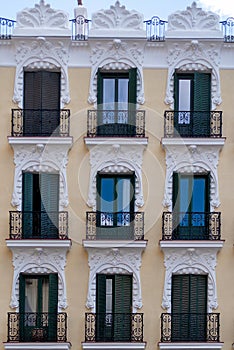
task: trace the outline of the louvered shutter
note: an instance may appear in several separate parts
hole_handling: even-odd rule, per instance
[[[59,127],[60,123],[60,84],[61,76],[60,72],[42,71],[42,94],[41,98],[42,118],[42,135],[49,136],[51,135],[56,136],[60,133]]]
[[[193,131],[195,136],[210,136],[210,116],[211,94],[211,77],[209,73],[204,73],[194,72],[194,109],[195,113],[193,119]]]
[[[33,173],[32,173],[27,172],[22,174],[23,183],[22,186],[22,190],[23,194],[22,199],[22,210],[23,208],[22,217],[22,232],[23,238],[31,238],[33,234]]]
[[[128,98],[129,106],[129,111],[128,130],[128,134],[131,135],[135,135],[136,133],[136,113],[137,93],[137,68],[131,68],[129,71],[129,89],[128,94],[129,94]]]
[[[106,333],[106,275],[104,274],[97,274],[96,277],[96,340],[98,341],[102,341],[105,339]]]
[[[131,341],[131,323],[132,301],[132,275],[115,275],[114,282],[114,341]]]
[[[24,277],[21,272],[19,275],[19,339],[20,341],[24,341],[25,337],[25,297],[25,277]]]
[[[56,274],[50,274],[49,277],[49,297],[48,314],[49,312],[48,319],[48,340],[51,341],[57,341],[57,319],[58,299],[58,275]]]
[[[36,136],[41,134],[41,103],[42,95],[41,97],[42,85],[42,77],[40,71],[35,72],[29,71],[24,71],[24,104],[23,127],[23,132],[24,136]]]
[[[40,181],[41,203],[41,235],[45,237],[56,238],[58,237],[58,218],[59,212],[58,214],[59,200],[59,174],[41,173],[40,176]]]

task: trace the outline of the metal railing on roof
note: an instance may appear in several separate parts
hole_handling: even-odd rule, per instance
[[[16,21],[9,19],[1,17],[0,18],[0,39],[11,39],[13,30],[15,25]]]
[[[146,25],[146,36],[148,41],[165,41],[165,35],[166,25],[168,22],[164,20],[161,20],[158,16],[154,16],[149,20],[144,21],[144,22]]]

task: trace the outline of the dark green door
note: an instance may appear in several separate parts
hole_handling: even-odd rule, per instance
[[[131,323],[132,301],[132,275],[113,275],[97,274],[96,289],[96,341],[131,341]]]
[[[59,135],[60,111],[60,84],[61,76],[60,72],[44,71],[24,71],[24,113],[23,126],[24,136],[49,136],[52,134],[55,136]]]
[[[195,72],[190,74],[182,73],[176,73],[174,81],[175,85],[174,89],[175,91],[175,107],[174,126],[180,136],[202,137],[210,137],[210,120],[211,98],[211,75],[208,73]]]
[[[137,72],[136,68],[132,68],[128,72],[110,73],[99,71],[97,76],[98,84],[97,98],[98,106],[98,122],[97,120],[98,127],[97,132],[99,136],[134,136],[136,128],[136,100]]]
[[[97,177],[97,238],[102,239],[133,239],[134,229],[134,208],[135,176],[134,174],[128,175],[120,175],[98,174]]]
[[[172,341],[206,341],[207,317],[207,275],[194,275],[191,274],[187,275],[172,275],[172,318],[171,322],[172,332]]]
[[[23,238],[58,238],[58,226],[59,182],[59,174],[45,173],[35,173],[23,172],[23,194],[22,198],[23,220]]]
[[[41,275],[32,275],[20,274],[19,279],[19,303],[20,325],[20,341],[30,342],[31,341],[57,341],[57,315],[58,293],[58,278],[57,274]]]
[[[210,187],[209,174],[203,175],[189,174],[189,175],[174,173],[173,176],[173,239],[209,239],[209,189]]]

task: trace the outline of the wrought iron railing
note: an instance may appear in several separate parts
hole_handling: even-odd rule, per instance
[[[233,42],[234,44],[234,19],[233,17],[229,17],[224,21],[220,22],[221,24],[224,37],[224,42]]]
[[[212,212],[208,213],[200,212],[163,212],[162,235],[162,239],[165,240],[221,240],[221,212]]]
[[[10,211],[10,239],[68,239],[68,212],[63,211],[59,212],[29,211]]]
[[[7,341],[10,342],[67,342],[67,313],[57,313],[55,314],[46,312],[38,313],[27,312],[23,313],[10,312],[8,315],[8,336]]]
[[[16,137],[25,136],[31,137],[38,136],[58,136],[65,137],[69,136],[70,122],[70,110],[66,109],[57,110],[43,109],[12,109],[12,136]]]
[[[85,313],[85,342],[111,342],[119,342],[123,341],[128,342],[143,342],[143,313],[107,313],[103,314],[99,313]]]
[[[86,239],[89,240],[137,240],[144,240],[144,212],[88,212],[86,214]]]
[[[145,111],[143,110],[88,110],[87,127],[87,137],[94,137],[101,136],[110,137],[114,136],[121,137],[145,137]]]
[[[170,138],[171,137],[211,137],[215,138],[218,137],[222,137],[222,112],[220,111],[165,111],[164,116],[164,137]]]
[[[77,17],[71,20],[70,21],[72,25],[72,40],[82,41],[84,40],[88,40],[89,34],[89,23],[92,21],[87,19],[84,16],[80,15],[77,16]]]
[[[10,39],[12,38],[12,34],[16,21],[0,17],[0,39]]]
[[[165,36],[166,24],[169,22],[160,19],[158,16],[154,16],[149,20],[143,22],[146,24],[146,36],[148,41],[165,41]]]
[[[220,342],[220,317],[219,313],[175,313],[171,314],[167,313],[163,313],[161,316],[161,342],[174,342],[178,341],[189,342],[197,342],[195,341],[204,342]]]

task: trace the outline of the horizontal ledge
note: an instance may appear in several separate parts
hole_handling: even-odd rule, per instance
[[[142,248],[144,249],[147,245],[148,241],[146,240],[139,241],[117,240],[83,240],[83,247],[86,248]]]
[[[160,240],[159,244],[162,249],[165,248],[214,248],[218,249],[222,248],[224,244],[224,240],[215,241],[199,240],[193,240],[195,241],[189,240],[179,240],[181,241],[176,240],[172,240],[168,241],[164,240]]]
[[[130,350],[144,350],[146,347],[146,342],[132,342],[134,343],[126,342],[107,342],[109,343],[103,342],[93,342],[95,343],[87,342],[83,342],[82,344],[82,348],[85,350],[125,350],[123,349]]]
[[[24,145],[28,144],[32,145],[37,144],[45,144],[47,145],[52,144],[52,145],[56,144],[63,145],[63,144],[71,146],[73,142],[73,137],[69,136],[67,137],[63,136],[59,137],[24,137],[18,136],[20,137],[15,137],[9,136],[8,139],[9,144],[12,145],[19,145],[23,144]]]
[[[94,137],[92,138],[88,137],[84,137],[84,141],[87,146],[98,145],[102,144],[107,145],[111,145],[115,144],[120,145],[147,145],[148,143],[148,138],[146,137]]]
[[[205,145],[212,146],[212,145],[219,146],[223,146],[225,143],[226,138],[225,137],[215,138],[208,137],[206,138],[195,138],[190,137],[186,138],[167,138],[163,137],[161,141],[162,145],[165,146],[174,146],[176,145],[181,146],[185,145],[186,146],[194,145],[195,146]]]
[[[71,343],[69,342],[60,343],[56,342],[52,343],[52,342],[39,343],[35,342],[19,343],[12,343],[8,342],[10,343],[3,343],[4,349],[7,350],[67,350],[71,349]]]
[[[160,350],[188,350],[186,349],[193,350],[205,349],[212,350],[218,350],[222,349],[223,345],[223,343],[221,342],[174,342],[168,343],[159,342],[158,344]]]
[[[54,240],[50,239],[34,239],[36,240],[32,239],[31,240],[27,239],[14,240],[6,239],[6,244],[8,248],[15,248],[19,247],[20,248],[24,247],[35,248],[47,248],[51,247],[56,248],[67,248],[69,249],[71,247],[72,243],[70,239],[63,240],[55,239]]]

